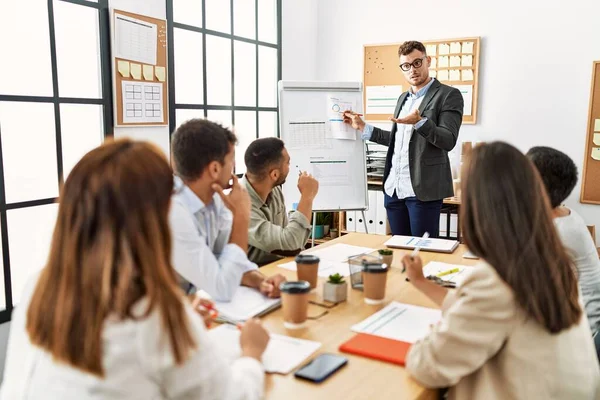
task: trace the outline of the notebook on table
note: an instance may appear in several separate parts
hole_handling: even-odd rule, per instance
[[[457,240],[437,239],[429,238],[426,239],[418,237],[396,235],[385,242],[385,247],[404,249],[414,249],[418,246],[421,251],[448,253],[452,253],[458,247],[459,243]]]
[[[215,307],[219,314],[217,321],[235,324],[239,322],[243,322],[252,318],[261,316],[281,306],[281,298],[274,299],[266,297],[255,289],[241,286],[236,289],[235,294],[230,302],[223,302],[215,301]]]

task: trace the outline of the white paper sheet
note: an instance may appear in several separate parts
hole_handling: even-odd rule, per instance
[[[461,53],[461,43],[459,42],[452,42],[450,45],[450,53],[455,53],[453,54]]]
[[[355,246],[346,244],[339,243],[333,245],[322,248],[317,247],[317,250],[307,251],[303,252],[303,254],[310,254],[318,256],[322,260],[328,260],[332,261],[345,262],[351,257],[358,255],[367,254],[376,250],[371,248]]]
[[[351,185],[353,181],[351,173],[351,165],[349,160],[340,158],[314,157],[310,159],[310,170],[316,179],[318,180],[321,187],[346,186]]]
[[[326,121],[290,121],[288,124],[288,135],[289,139],[285,146],[291,149],[316,149],[331,148],[331,142],[328,138],[328,125]]]
[[[325,278],[329,277],[331,275],[338,273],[347,278],[350,274],[349,270],[349,266],[347,262],[340,262],[321,259],[320,264],[319,262],[318,276]],[[278,265],[278,267],[293,271],[297,271],[297,266],[295,261],[290,262]]]
[[[461,65],[461,57],[459,56],[451,56],[450,59],[450,67],[460,67]]]
[[[441,262],[429,262],[423,269],[423,274],[426,276],[432,275],[436,276],[440,273],[451,270],[457,268],[458,272],[446,275],[440,276],[439,278],[445,281],[449,281],[458,284],[462,283],[468,274],[472,267],[461,265],[453,264],[449,264]]]
[[[473,59],[472,55],[464,55],[462,56],[461,65],[464,67],[471,67],[473,64]]]
[[[600,119],[595,119],[594,127],[594,131],[600,131]]]
[[[464,108],[463,115],[469,116],[472,115],[473,90],[473,85],[454,85],[453,87],[457,88],[460,91],[464,101]]]
[[[591,153],[591,157],[595,160],[600,161],[600,148],[592,148]]]
[[[239,286],[236,290],[231,302],[221,302],[215,301],[215,308],[219,311],[219,316],[230,321],[243,321],[261,315],[281,305],[281,299],[272,299],[265,296],[255,289],[243,286]]]
[[[462,80],[465,81],[473,81],[474,79],[474,77],[473,70],[469,69],[465,69],[467,70],[462,70]]]
[[[433,309],[405,304],[397,302],[392,302],[387,306],[358,324],[351,327],[352,331],[359,333],[366,333],[391,339],[409,343],[413,343],[429,334],[431,325],[435,324],[441,320],[441,311]]]
[[[449,57],[447,56],[442,56],[438,58],[438,67],[441,68],[449,67]]]
[[[389,86],[366,86],[366,114],[388,114],[393,115],[398,99],[402,93],[402,86],[398,85],[393,85]]]
[[[277,334],[270,334],[270,340],[264,353],[262,358],[263,364],[267,373],[273,373],[288,374],[298,366],[306,359],[321,347],[321,343],[313,341],[305,340]],[[222,325],[209,331],[209,335],[220,352],[230,363],[241,356],[240,337],[240,332],[234,325]]]
[[[600,133],[594,133],[593,138],[593,142],[596,146],[600,146]]]
[[[153,123],[160,124],[164,123],[163,102],[162,84],[158,83],[150,83],[134,81],[127,81],[123,80],[122,85],[123,121],[123,123]]]
[[[449,73],[449,80],[452,81],[460,81],[461,77],[460,70],[450,70]]]
[[[152,65],[156,65],[157,61],[157,25],[138,19],[122,15],[117,13],[115,16],[115,57],[139,62]]]
[[[440,44],[438,54],[441,55],[445,54],[449,54],[450,50],[450,46],[447,44]]]
[[[440,81],[448,81],[449,79],[449,71],[447,70],[439,70],[437,75],[437,79]]]
[[[437,50],[436,52],[437,47],[434,43],[434,45],[426,45],[426,52],[428,56],[435,56],[437,52]]]
[[[327,109],[328,113],[328,119],[331,136],[333,139],[350,140],[357,140],[357,131],[353,129],[350,125],[343,122],[343,111],[357,111],[354,102],[342,98],[329,96],[328,97]]]

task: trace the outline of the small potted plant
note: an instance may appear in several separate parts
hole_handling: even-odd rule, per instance
[[[382,262],[386,264],[389,268],[390,267],[392,266],[393,258],[393,251],[389,249],[381,249],[377,251],[382,259]]]
[[[338,273],[330,275],[328,281],[324,283],[323,290],[323,299],[329,302],[338,303],[347,300],[347,283],[344,279],[343,276]]]

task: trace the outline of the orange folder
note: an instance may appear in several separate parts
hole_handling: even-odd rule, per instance
[[[340,345],[339,350],[343,352],[358,355],[404,366],[407,353],[411,345],[410,343],[395,340],[363,333],[359,333],[346,342]]]

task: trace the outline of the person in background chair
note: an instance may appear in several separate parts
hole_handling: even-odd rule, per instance
[[[173,264],[182,279],[181,285],[189,292],[198,289],[204,290],[213,298],[220,301],[230,301],[240,285],[251,287],[270,297],[279,297],[279,284],[286,280],[280,273],[268,278],[258,271],[258,266],[247,259],[248,239],[251,206],[249,194],[232,173],[234,168],[236,137],[232,131],[206,119],[192,119],[179,126],[172,136],[172,157],[176,174],[174,195],[170,215],[170,223],[173,234]],[[226,195],[223,190],[229,188],[230,192]]]
[[[171,242],[168,218],[173,182],[172,172],[164,155],[151,144],[128,140],[110,141],[86,154],[71,171],[61,191],[59,209],[48,260],[42,271],[29,282],[12,318],[4,380],[0,392],[0,400],[168,399],[172,400],[215,399],[262,399],[264,394],[264,372],[260,361],[270,336],[258,322],[253,320],[243,326],[241,334],[242,357],[230,364],[209,337],[203,320],[196,312],[179,286],[176,274],[171,265]]]
[[[286,212],[284,196],[281,187],[286,181],[290,167],[290,158],[283,141],[277,138],[263,138],[256,140],[250,144],[245,153],[245,162],[247,170],[243,182],[250,196],[252,206],[250,220],[248,258],[259,265],[263,265],[277,260],[285,256],[297,255],[303,249],[310,234],[310,224],[313,201],[317,194],[319,185],[316,179],[305,172],[298,175],[298,186],[301,196],[296,210],[292,212],[289,218]]]
[[[456,290],[450,291],[423,277],[421,258],[406,255],[403,260],[411,283],[442,308],[442,319],[425,338],[414,343],[407,354],[406,366],[410,374],[424,386],[436,388],[449,387],[450,399],[600,399],[600,368],[579,294],[574,263],[567,253],[553,225],[550,203],[539,175],[530,161],[513,146],[500,142],[477,146],[463,167],[461,219],[465,245],[483,261],[471,270]]]
[[[577,167],[571,158],[560,151],[547,147],[533,147],[528,151],[527,155],[535,165],[541,176],[550,199],[554,224],[563,243],[573,258],[578,275],[578,280],[592,334],[598,333],[600,327],[600,259],[593,240],[582,218],[574,210],[562,205],[576,185],[578,177]]]

